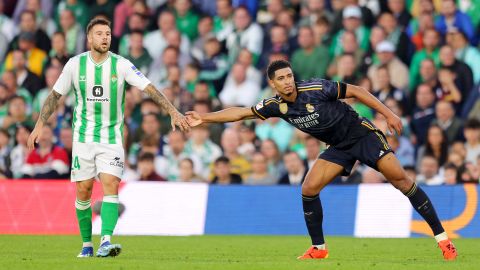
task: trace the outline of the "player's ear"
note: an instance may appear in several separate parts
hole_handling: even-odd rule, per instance
[[[275,89],[275,86],[273,80],[269,78],[268,81],[269,86],[273,89]]]

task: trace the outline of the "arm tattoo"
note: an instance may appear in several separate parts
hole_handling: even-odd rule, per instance
[[[47,98],[41,110],[39,120],[44,124],[46,124],[48,120],[51,115],[55,110],[57,106],[58,102],[62,95],[52,90],[52,91]]]
[[[164,109],[170,114],[176,111],[176,109],[171,103],[165,96],[164,94],[159,91],[151,84],[149,84],[145,89],[144,91],[159,105]]]

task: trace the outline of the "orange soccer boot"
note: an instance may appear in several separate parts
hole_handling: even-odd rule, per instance
[[[298,257],[297,259],[303,260],[308,259],[324,259],[328,258],[328,250],[326,249],[318,249],[317,247],[313,246],[311,246],[303,255]]]
[[[455,260],[458,254],[457,255],[457,250],[454,245],[452,241],[449,239],[448,239],[438,242],[438,245],[441,250],[442,250],[443,256],[445,260]]]

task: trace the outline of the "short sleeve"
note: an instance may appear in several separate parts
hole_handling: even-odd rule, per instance
[[[65,65],[59,77],[55,83],[52,89],[62,95],[66,95],[70,90],[72,88],[73,76],[73,59],[70,59]]]
[[[344,99],[346,95],[346,84],[342,82],[336,81],[323,80],[322,83],[322,89],[321,93],[326,96],[327,100],[333,101],[336,100],[340,99]]]
[[[146,87],[148,85],[151,83],[149,79],[145,77],[145,75],[138,69],[128,60],[126,59],[122,59],[123,64],[121,67],[124,73],[125,79],[127,83],[138,88],[143,91]]]
[[[277,117],[280,115],[279,110],[280,103],[274,96],[273,98],[265,99],[261,101],[256,105],[251,107],[251,109],[254,114],[254,115],[263,120],[265,120],[271,117]]]

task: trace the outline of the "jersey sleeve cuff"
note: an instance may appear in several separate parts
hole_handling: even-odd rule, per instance
[[[255,115],[259,118],[263,120],[266,120],[266,117],[262,116],[256,109],[253,105],[251,108],[251,109],[254,114]]]
[[[345,99],[346,95],[346,92],[347,84],[346,84],[342,82],[338,82],[337,80],[338,88],[337,86],[338,92],[337,99]]]

